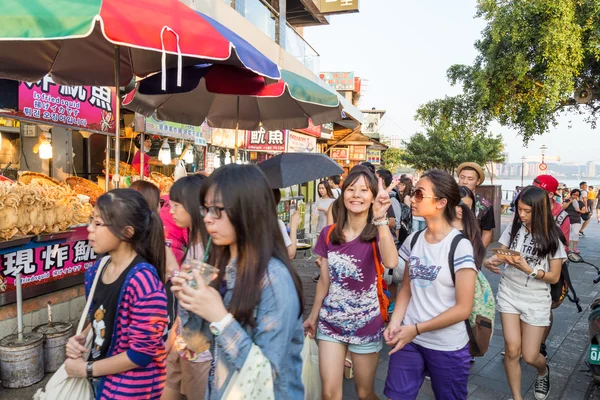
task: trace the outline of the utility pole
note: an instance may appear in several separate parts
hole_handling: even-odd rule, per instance
[[[521,187],[525,186],[524,185],[524,164],[526,159],[524,155],[521,159],[522,163],[521,178]]]

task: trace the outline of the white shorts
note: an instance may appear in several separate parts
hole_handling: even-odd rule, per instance
[[[579,241],[579,233],[582,225],[581,223],[577,223],[575,224],[571,224],[570,229],[570,235],[569,240],[572,241]]]
[[[552,302],[550,289],[542,290],[529,291],[525,288],[520,289],[516,288],[514,284],[508,282],[503,278],[499,284],[496,304],[497,310],[501,313],[520,315],[520,320],[531,326],[549,326]]]

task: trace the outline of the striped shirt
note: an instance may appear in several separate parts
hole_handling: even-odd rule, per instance
[[[153,266],[145,262],[140,262],[129,271],[120,292],[113,332],[107,358],[126,352],[130,360],[140,367],[122,373],[101,377],[96,399],[159,399],[162,393],[166,376],[166,353],[162,335],[167,325],[167,302],[165,290]],[[86,272],[85,281],[86,298],[89,291],[99,264],[98,262]]]

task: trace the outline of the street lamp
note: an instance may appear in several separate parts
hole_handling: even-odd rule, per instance
[[[521,187],[525,186],[524,185],[524,164],[526,159],[525,156],[522,156],[521,160],[522,162],[521,180]]]

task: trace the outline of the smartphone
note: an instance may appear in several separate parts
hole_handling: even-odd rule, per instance
[[[501,256],[519,256],[521,255],[520,252],[514,250],[506,249],[501,249],[497,248],[499,249],[493,249],[493,251],[496,255]]]

